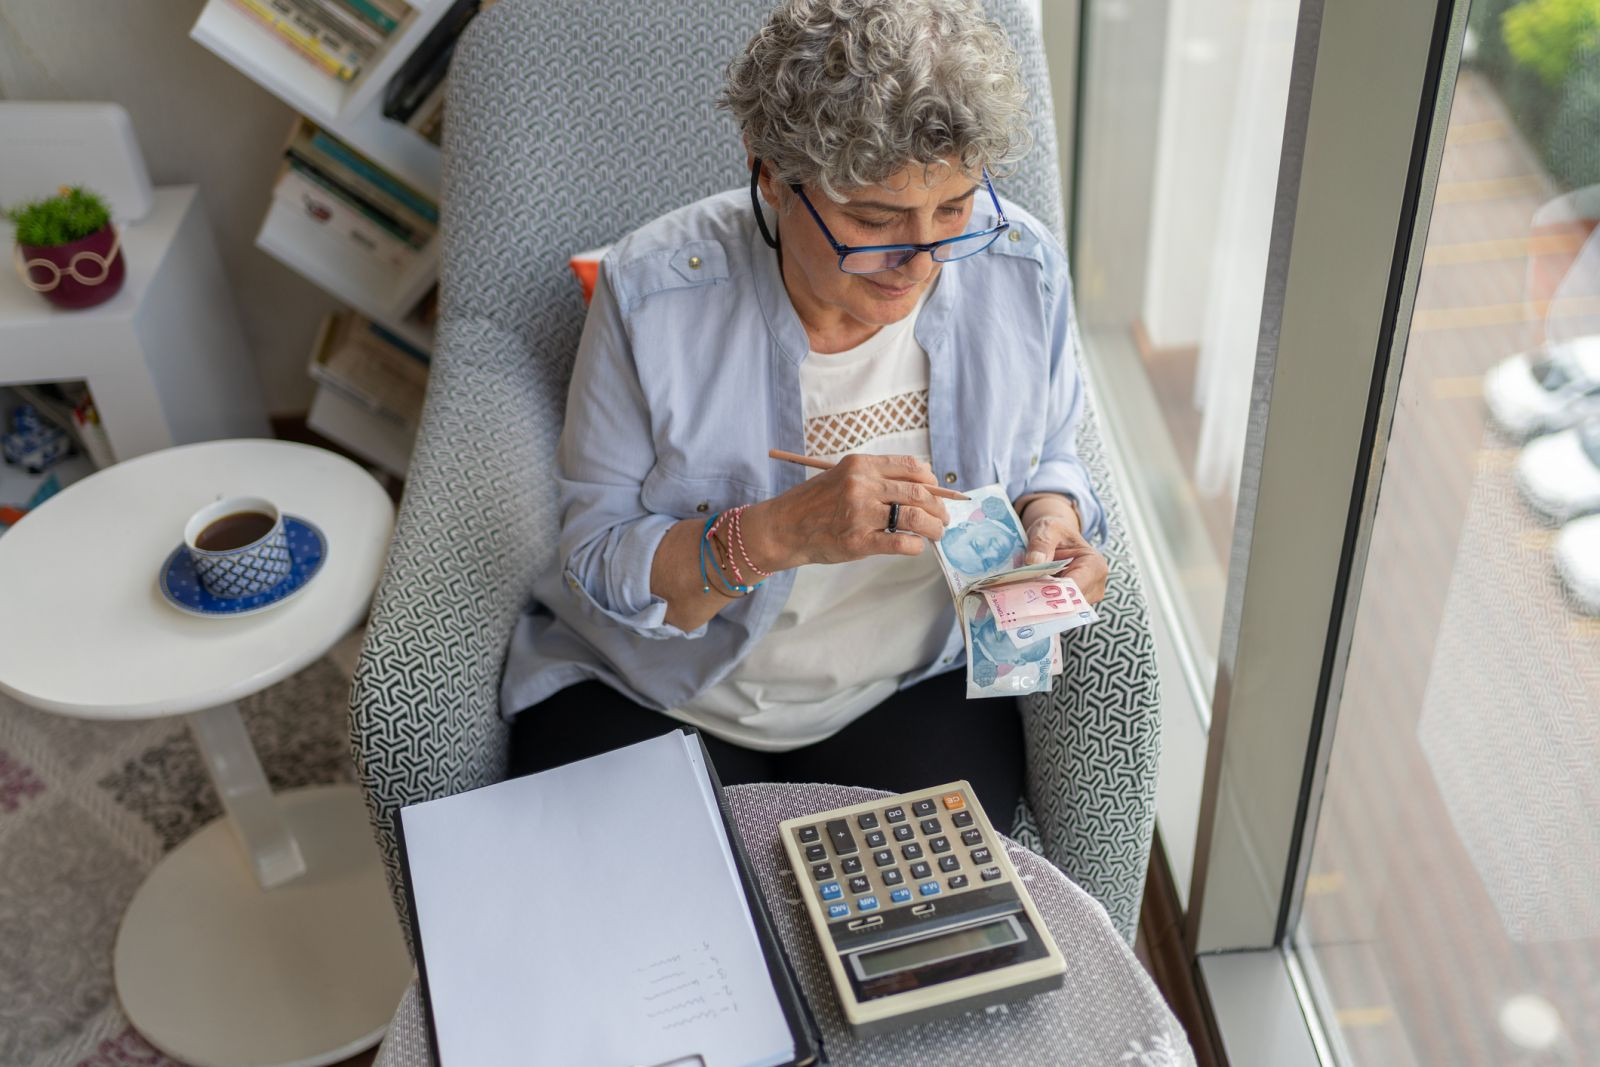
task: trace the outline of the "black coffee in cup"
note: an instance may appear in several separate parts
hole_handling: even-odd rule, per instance
[[[216,552],[233,550],[250,544],[262,538],[272,529],[276,520],[272,515],[254,511],[241,511],[219,517],[206,526],[194,539],[195,547],[205,551]]]

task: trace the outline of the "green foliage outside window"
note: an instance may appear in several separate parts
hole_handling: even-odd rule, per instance
[[[1467,63],[1491,82],[1522,135],[1539,156],[1547,172],[1568,190],[1600,183],[1600,0],[1472,0],[1468,15],[1468,29],[1474,40]]]
[[[1600,0],[1526,0],[1506,10],[1501,21],[1506,48],[1516,62],[1532,70],[1550,88],[1560,87],[1572,71],[1577,57],[1590,46],[1600,43]]]
[[[1568,188],[1579,188],[1600,182],[1600,41],[1575,56],[1570,70],[1564,80],[1561,94],[1544,139],[1544,155],[1551,173]]]

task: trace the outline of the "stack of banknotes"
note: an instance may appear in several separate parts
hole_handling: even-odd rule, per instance
[[[970,502],[946,502],[951,520],[936,548],[939,562],[961,621],[967,656],[967,698],[1015,696],[1049,688],[1051,678],[1062,670],[1061,634],[1098,620],[1098,615],[1071,579],[1058,576],[1068,561],[1054,561],[1023,567],[1027,541],[1020,520],[1001,486],[994,485],[968,491]]]

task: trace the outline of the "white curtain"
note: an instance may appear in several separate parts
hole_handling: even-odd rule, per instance
[[[1202,416],[1195,475],[1196,486],[1203,495],[1236,494],[1243,458],[1252,377],[1254,368],[1298,8],[1297,0],[1247,0],[1246,28],[1228,143],[1216,241],[1214,246],[1193,400]]]

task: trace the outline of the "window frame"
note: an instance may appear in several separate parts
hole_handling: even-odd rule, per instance
[[[1299,915],[1356,615],[1461,52],[1469,0],[1436,0],[1403,6],[1381,0],[1300,0],[1244,465],[1233,543],[1199,809],[1192,825],[1173,824],[1187,813],[1162,807],[1157,816],[1163,840],[1193,838],[1193,861],[1185,905],[1184,946],[1231,1063],[1333,1064],[1333,1040],[1312,1009],[1310,976],[1288,944]],[[1051,34],[1052,8],[1044,9],[1047,49],[1069,35],[1074,54],[1053,50],[1052,67],[1073,72],[1069,106],[1057,108],[1058,121],[1076,128],[1095,0],[1081,0],[1070,14],[1071,34]],[[1160,552],[1151,551],[1152,517],[1129,515],[1142,568],[1160,567]],[[1173,687],[1193,688],[1177,668],[1164,673],[1167,719],[1174,715]],[[1146,581],[1159,590],[1169,579],[1158,573]],[[1068,196],[1069,218],[1076,219],[1076,196]],[[1059,143],[1078,144],[1065,128]],[[1168,641],[1184,638],[1166,626]]]

